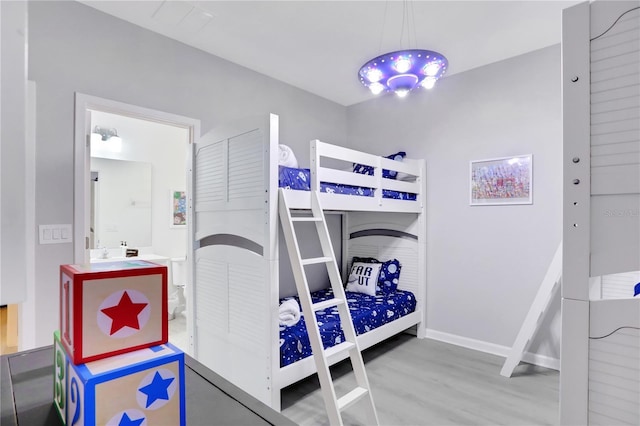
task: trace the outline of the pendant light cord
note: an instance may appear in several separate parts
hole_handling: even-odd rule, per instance
[[[402,24],[400,38],[400,48],[417,48],[417,35],[415,21],[415,12],[414,5],[412,0],[403,0],[402,20]],[[404,38],[405,34],[405,26],[406,28],[406,47],[403,43]]]
[[[412,0],[410,4],[411,8],[411,18],[413,29],[414,44],[413,47],[416,48],[418,47],[417,38],[417,34],[415,20],[415,14],[414,3]]]
[[[385,1],[385,7],[383,17],[383,22],[382,29],[380,37],[378,53],[382,53],[382,46],[384,35],[386,25],[387,17],[388,5],[388,1],[389,0]]]
[[[405,22],[407,26],[407,48],[410,47],[410,36],[408,15],[407,4],[407,0],[403,0],[402,19],[401,31],[400,36],[400,47],[404,49],[406,47],[403,43],[404,36],[405,32]]]
[[[402,22],[400,34],[399,47],[403,49],[406,48],[417,48],[417,34],[415,20],[415,10],[413,1],[409,0],[403,0],[402,18]],[[383,53],[383,44],[387,20],[388,20],[389,0],[386,0],[383,16],[382,30],[380,35],[378,52]],[[406,46],[404,42],[405,34],[406,30]]]

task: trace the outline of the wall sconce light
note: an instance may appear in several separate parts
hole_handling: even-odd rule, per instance
[[[100,135],[102,141],[106,141],[112,138],[116,138],[121,139],[118,137],[117,130],[114,128],[106,128],[98,126],[95,126],[93,133],[96,134]]]
[[[98,126],[96,125],[91,135],[91,140],[92,148],[100,149],[112,152],[120,152],[122,147],[122,139],[118,136],[116,128],[109,128]]]

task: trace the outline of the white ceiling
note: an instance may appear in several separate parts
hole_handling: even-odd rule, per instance
[[[346,106],[370,99],[373,95],[358,81],[357,73],[361,65],[379,54],[408,47],[439,51],[447,57],[449,66],[446,76],[465,71],[514,56],[559,43],[561,34],[561,10],[580,1],[387,1],[193,1],[189,0],[109,1],[80,1],[104,12],[210,53]],[[402,31],[403,8],[406,4],[411,23],[416,22],[411,31]]]

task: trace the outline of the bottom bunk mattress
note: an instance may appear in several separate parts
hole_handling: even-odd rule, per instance
[[[372,296],[361,293],[346,292],[347,300],[357,335],[362,334],[416,311],[416,300],[414,294],[408,291],[397,290],[391,293]],[[283,367],[311,355],[312,351],[306,328],[304,315],[301,315],[300,320],[293,326],[280,326],[280,365]],[[331,307],[316,313],[324,348],[331,347],[344,341],[345,339],[340,323],[337,307]],[[333,291],[329,288],[311,293],[313,303],[319,302],[333,298]],[[299,299],[296,295],[295,300],[299,303]]]
[[[283,166],[279,166],[279,187],[296,190],[310,191],[310,169],[291,168]],[[374,190],[371,188],[325,182],[320,182],[321,192],[348,195],[374,197]],[[397,199],[415,201],[418,196],[414,193],[409,193],[383,189],[383,198]]]

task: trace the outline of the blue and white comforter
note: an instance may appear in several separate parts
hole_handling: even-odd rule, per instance
[[[310,169],[291,168],[283,166],[279,166],[279,187],[290,189],[310,191]],[[320,182],[321,192],[373,197],[375,191],[371,188],[324,182]],[[414,201],[417,199],[416,194],[383,189],[383,198],[401,199]]]
[[[398,290],[392,293],[373,296],[360,293],[346,292],[347,300],[356,331],[358,335],[365,333],[415,311],[416,301],[414,294],[408,291]],[[281,367],[291,364],[312,354],[311,348],[305,325],[304,313],[302,313],[300,321],[292,327],[280,326],[280,341]],[[341,329],[337,306],[316,312],[324,348],[328,348],[342,342],[346,339]],[[329,288],[312,293],[312,301],[315,303],[333,298],[333,291]],[[299,302],[297,295],[295,299]]]

